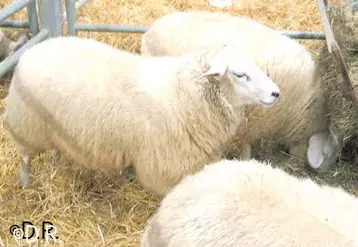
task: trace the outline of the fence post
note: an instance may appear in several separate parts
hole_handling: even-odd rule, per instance
[[[68,35],[72,36],[76,36],[77,35],[76,28],[76,11],[75,2],[72,0],[65,0],[66,14],[68,31]]]
[[[37,11],[37,7],[36,0],[31,1],[27,6],[27,10],[28,18],[29,30],[32,36],[35,36],[39,31],[39,25]]]
[[[62,35],[62,25],[63,21],[61,0],[39,0],[39,7],[40,17],[41,29],[47,29],[50,37],[57,37]]]

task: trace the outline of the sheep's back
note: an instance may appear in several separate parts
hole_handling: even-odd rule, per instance
[[[253,141],[263,138],[273,137],[278,141],[286,141],[295,142],[306,138],[316,131],[327,128],[325,124],[307,128],[307,126],[314,125],[315,115],[321,115],[324,110],[324,98],[319,88],[319,82],[315,80],[315,64],[309,52],[296,41],[281,35],[269,27],[245,17],[232,16],[222,13],[196,12],[177,12],[166,16],[153,23],[152,27],[143,36],[142,45],[144,54],[150,54],[155,56],[166,55],[178,55],[188,51],[203,49],[216,50],[224,43],[232,43],[237,50],[245,51],[251,54],[263,71],[268,71],[270,77],[278,84],[282,93],[277,103],[273,107],[265,108],[258,105],[246,106],[246,113],[248,120],[247,125],[241,127],[234,143],[244,138]],[[171,30],[181,30],[175,33]]]
[[[353,246],[357,245],[356,229],[344,228],[349,225],[354,226],[354,220],[357,216],[354,209],[358,204],[357,199],[340,190],[327,187],[320,187],[310,180],[300,180],[287,174],[280,170],[259,163],[253,160],[240,164],[236,161],[223,161],[207,166],[197,174],[188,176],[180,183],[164,198],[158,211],[149,222],[149,227],[144,235],[145,238],[152,238],[160,244],[177,243],[171,246],[193,245],[208,246],[270,246]],[[349,240],[356,240],[356,245],[349,244]],[[332,198],[338,199],[331,205]],[[348,219],[353,212],[353,219]]]
[[[42,127],[42,135],[48,135],[45,130],[49,130],[51,134],[47,139],[48,145],[61,147],[69,151],[77,159],[97,166],[111,164],[121,164],[123,159],[126,166],[133,161],[127,160],[125,153],[129,155],[138,147],[146,127],[146,122],[154,103],[137,89],[135,84],[140,76],[138,72],[141,65],[137,57],[125,52],[122,52],[93,40],[82,40],[74,38],[59,38],[45,41],[28,50],[21,58],[16,69],[13,82],[11,84],[7,101],[13,103],[9,113],[15,115],[22,112],[31,115],[22,121],[23,127],[28,130],[35,119],[41,119]],[[20,124],[14,121],[9,117],[9,125],[16,126]],[[21,106],[21,111],[16,109],[16,105]],[[24,129],[21,134],[28,135]],[[22,100],[11,100],[16,97]],[[21,128],[17,128],[19,135]],[[118,147],[122,147],[118,152]]]

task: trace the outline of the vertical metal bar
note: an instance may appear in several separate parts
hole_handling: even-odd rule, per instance
[[[32,36],[35,36],[39,31],[39,25],[37,11],[36,4],[36,0],[32,0],[27,6],[28,21],[29,27],[30,32]]]
[[[88,0],[79,0],[75,2],[75,6],[76,10],[80,8],[86,3],[87,3]],[[65,10],[63,13],[63,21],[66,22],[67,22],[67,15]]]
[[[76,24],[76,9],[75,4],[73,0],[65,0],[66,8],[67,21],[68,31],[68,35],[75,36],[77,35]]]
[[[39,6],[41,29],[46,28],[49,32],[50,37],[57,37],[62,35],[62,21],[61,0],[39,0],[40,3]]]
[[[317,0],[317,2],[319,9],[320,15],[322,19],[323,27],[326,39],[327,46],[329,53],[332,53],[332,47],[336,42],[333,32],[331,28],[329,20],[327,14],[325,4],[325,0]]]

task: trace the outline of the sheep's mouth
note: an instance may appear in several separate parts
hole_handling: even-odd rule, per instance
[[[265,102],[261,100],[259,100],[263,105],[268,106],[272,106],[275,102],[276,101],[268,102],[270,103],[266,102]]]

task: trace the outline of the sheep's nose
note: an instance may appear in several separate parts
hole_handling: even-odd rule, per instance
[[[278,98],[280,94],[278,93],[280,92],[272,92],[271,96],[276,97],[274,98]]]

